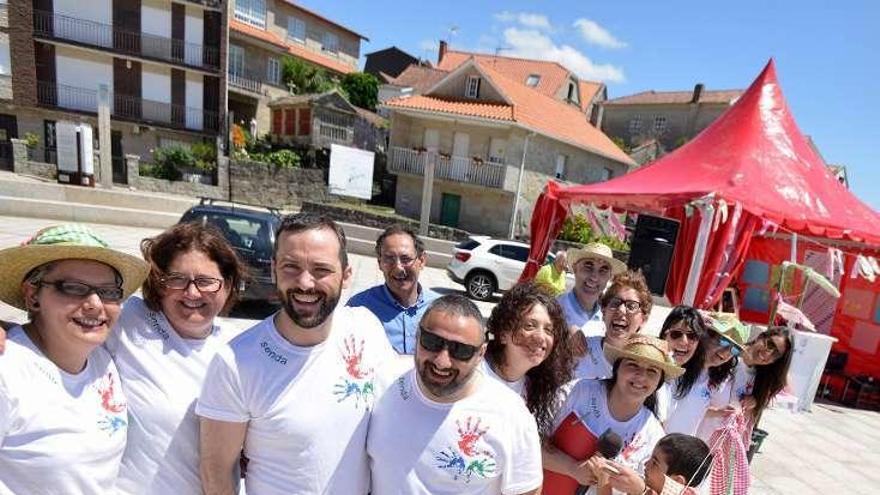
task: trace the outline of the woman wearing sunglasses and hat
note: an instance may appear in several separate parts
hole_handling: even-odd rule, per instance
[[[487,323],[489,338],[483,368],[485,374],[500,381],[525,398],[528,409],[534,415],[540,432],[547,432],[552,425],[554,404],[558,404],[558,394],[562,386],[572,379],[573,358],[569,342],[571,335],[567,328],[561,307],[554,297],[541,285],[530,282],[524,282],[516,285],[506,292],[492,312]]]
[[[699,316],[700,320],[699,325],[708,329],[699,345],[703,350],[702,368],[688,389],[683,387],[688,372],[662,391],[660,395],[664,410],[661,414],[667,433],[681,433],[695,436],[709,408],[725,403],[728,392],[725,386],[731,377],[737,362],[736,357],[743,352],[749,329],[732,314],[726,313],[708,313]],[[675,329],[665,332],[667,338],[672,338]]]
[[[574,387],[556,416],[553,436],[544,443],[543,452],[545,475],[544,494],[571,493],[576,485],[595,485],[597,462],[587,458],[596,451],[600,439],[606,431],[614,432],[622,441],[621,449],[614,460],[642,473],[655,445],[665,433],[653,410],[656,398],[655,393],[666,380],[672,380],[680,376],[684,370],[676,365],[670,356],[665,341],[653,337],[637,335],[630,338],[619,346],[607,345],[604,350],[608,360],[613,363],[611,377],[605,380],[580,380]]]
[[[108,493],[113,489],[125,446],[129,418],[126,398],[123,394],[117,369],[108,353],[102,347],[119,315],[122,301],[138,288],[146,275],[148,267],[141,259],[113,250],[90,229],[76,224],[44,228],[23,245],[0,251],[0,301],[28,312],[28,322],[9,331],[5,352],[0,364],[0,492],[85,494]]]

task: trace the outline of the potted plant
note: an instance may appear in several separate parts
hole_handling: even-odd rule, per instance
[[[28,155],[28,160],[33,161],[36,149],[39,144],[39,137],[36,133],[32,132],[28,132],[24,134],[23,139],[27,147]]]
[[[475,165],[483,165],[484,163],[483,157],[475,156],[471,158],[473,159],[472,160]]]

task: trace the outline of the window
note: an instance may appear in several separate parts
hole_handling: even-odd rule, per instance
[[[478,76],[468,76],[466,83],[465,93],[465,97],[470,98],[479,98],[479,93],[481,82],[481,78]]]
[[[604,167],[599,171],[599,177],[598,181],[606,181],[613,177],[613,172],[610,168]]]
[[[571,102],[578,103],[579,101],[579,97],[575,82],[571,81],[569,84],[568,89],[567,100]]]
[[[567,159],[566,155],[559,154],[556,158],[556,164],[555,175],[556,179],[565,180],[565,167]]]
[[[11,75],[10,54],[10,49],[8,36],[4,39],[0,40],[0,75]]]
[[[235,0],[235,6],[234,15],[235,19],[252,25],[261,28],[265,28],[266,24],[266,0]]]
[[[654,129],[655,133],[660,134],[664,133],[667,127],[667,118],[663,116],[655,116],[654,121]]]
[[[288,19],[288,39],[301,43],[305,43],[306,33],[306,26],[303,20],[293,16],[289,16]]]
[[[629,121],[629,132],[630,136],[639,134],[641,131],[642,120],[640,115],[637,115]]]
[[[270,56],[267,60],[267,81],[272,84],[276,84],[276,85],[281,83],[281,68],[280,61],[276,58]]]
[[[498,244],[489,249],[489,252],[494,255],[517,261],[526,262],[528,258],[529,249],[528,247],[505,244]]]
[[[44,160],[46,163],[57,164],[57,148],[56,121],[44,120],[44,144],[45,142],[44,150],[45,158]]]
[[[243,76],[245,71],[244,50],[241,46],[233,45],[229,44],[229,73],[235,76]]]
[[[329,32],[325,32],[323,36],[323,50],[329,52],[334,53],[338,52],[339,39],[337,35]]]
[[[532,87],[534,87],[538,85],[540,81],[540,75],[532,74],[527,77],[526,81],[526,85]]]

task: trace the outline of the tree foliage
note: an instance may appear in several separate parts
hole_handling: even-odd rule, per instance
[[[378,92],[379,82],[377,78],[371,74],[360,72],[357,72],[344,75],[340,82],[340,87],[344,92],[350,102],[355,106],[369,110],[374,112],[378,101]]]
[[[283,59],[282,68],[282,79],[284,83],[293,94],[304,94],[319,93],[327,91],[335,87],[335,80],[324,70],[314,65],[297,58],[287,56]]]

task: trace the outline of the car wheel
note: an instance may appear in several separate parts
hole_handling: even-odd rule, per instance
[[[493,276],[486,272],[472,272],[467,277],[465,283],[467,294],[472,298],[481,301],[486,301],[493,295],[496,290],[496,283]]]

